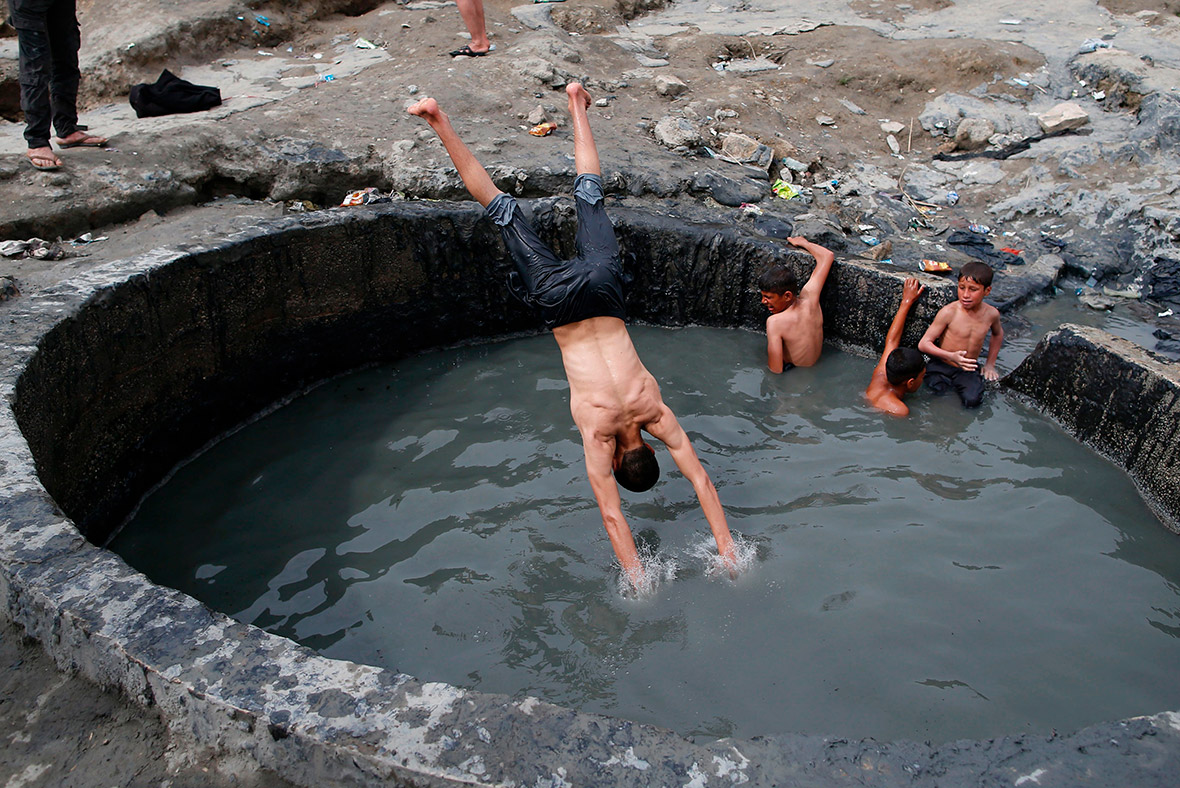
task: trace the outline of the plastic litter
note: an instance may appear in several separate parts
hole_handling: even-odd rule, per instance
[[[919,264],[919,270],[930,273],[949,273],[952,269],[949,263],[943,261],[939,261],[931,259],[922,259]]]
[[[1078,50],[1079,53],[1091,53],[1101,48],[1111,48],[1111,44],[1099,38],[1088,38],[1082,42]]]
[[[948,206],[952,206],[956,205],[960,198],[960,195],[955,191],[948,191],[946,195],[946,203]]]
[[[748,215],[761,216],[764,212],[759,206],[748,203],[743,203],[739,206],[742,213]]]
[[[346,195],[341,203],[341,206],[352,206],[391,202],[391,198],[381,193],[374,187],[367,187],[367,188],[351,192]]]
[[[1096,277],[1092,276],[1086,281],[1086,286],[1092,288],[1097,285],[1097,281]]]
[[[1175,312],[1170,308],[1166,310],[1158,313],[1156,317],[1165,317],[1172,316]]]
[[[987,225],[976,223],[969,223],[968,228],[970,231],[986,235],[990,233],[991,229]]]
[[[354,44],[354,47],[360,49],[376,49],[377,47],[374,43],[364,38],[358,38]]]
[[[1007,25],[1018,25],[1022,24],[1022,19],[1001,19],[998,24]]]
[[[541,137],[547,136],[553,132],[557,127],[557,124],[553,122],[544,122],[531,127],[528,132],[531,135]]]
[[[72,241],[73,244],[86,244],[109,240],[107,236],[94,237],[92,233],[87,232],[79,236]]]
[[[788,200],[798,196],[802,193],[800,189],[792,184],[786,182],[781,179],[777,179],[772,185],[772,191],[779,197]]]
[[[1018,256],[1022,254],[1023,250],[1011,247],[1002,247],[1001,251],[1010,253]]]
[[[268,17],[260,15],[256,16],[256,21],[264,26],[269,27],[270,23]]]
[[[875,236],[869,235],[860,235],[860,240],[868,246],[877,246],[880,242],[879,238]]]

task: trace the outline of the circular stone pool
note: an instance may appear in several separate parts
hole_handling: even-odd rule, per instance
[[[0,409],[0,610],[37,640],[59,664],[118,690],[167,722],[177,747],[230,762],[260,764],[301,785],[418,785],[807,786],[1078,783],[1171,786],[1180,765],[1180,713],[1102,721],[1068,736],[1010,732],[999,738],[936,744],[794,734],[714,739],[733,723],[717,713],[684,726],[702,735],[693,742],[665,728],[459,686],[327,656],[211,609],[191,596],[154,583],[101,545],[169,468],[291,393],[370,363],[404,360],[430,348],[536,329],[535,320],[508,299],[499,240],[476,205],[405,203],[321,212],[262,223],[209,246],[165,249],[88,270],[66,283],[10,302],[0,328],[0,385],[10,406]],[[842,480],[846,465],[820,461],[814,471],[792,457],[819,435],[842,433],[852,413],[897,446],[901,429],[939,427],[934,439],[950,447],[988,422],[950,402],[919,404],[931,417],[899,425],[866,418],[857,401],[805,417],[779,405],[809,374],[779,378],[764,392],[735,379],[731,395],[766,404],[742,410],[747,421],[780,426],[754,440],[790,470],[756,476],[727,467],[736,439],[709,400],[696,410],[697,363],[666,371],[648,354],[678,412],[705,414],[691,426],[738,528],[759,548],[760,562],[734,585],[705,579],[689,553],[703,529],[671,474],[658,495],[629,505],[636,526],[660,555],[677,557],[682,568],[654,599],[631,603],[613,595],[609,554],[575,459],[538,477],[570,480],[560,506],[573,519],[539,547],[518,526],[499,527],[489,538],[523,542],[520,571],[553,565],[601,595],[599,608],[519,598],[547,615],[565,604],[567,641],[614,643],[604,662],[627,668],[615,632],[639,632],[624,644],[648,649],[640,624],[681,606],[718,613],[745,627],[768,596],[795,614],[798,628],[839,627],[874,604],[866,569],[877,556],[853,557],[866,538],[874,547],[940,533],[949,522],[886,527],[866,515],[853,528],[858,538],[805,557],[838,526],[817,527],[813,512],[862,507],[784,488],[819,475]],[[1065,327],[1047,337],[1003,382],[1127,471],[1169,528],[1180,531],[1180,374],[1135,347],[1093,329]],[[811,260],[747,229],[611,206],[631,282],[628,307],[634,319],[664,325],[759,326],[765,315],[750,289],[764,265],[778,260],[804,274]],[[880,346],[904,276],[896,268],[841,258],[824,287],[825,334],[837,343]],[[472,535],[456,527],[382,578],[337,571],[336,598],[386,585],[422,597],[483,590],[482,580],[432,575],[440,567],[478,569],[474,559],[431,562],[399,583],[396,573]],[[979,496],[1007,488],[1011,496],[983,511],[1003,526],[1038,521],[1015,503],[1057,485],[1051,475],[1029,475],[1008,460],[992,470],[938,474],[976,483]],[[318,589],[296,599],[283,576],[271,598],[292,604],[266,624],[289,622],[326,651],[345,645],[354,629],[304,615]],[[959,586],[993,583],[1020,568],[948,543],[939,568]],[[897,687],[982,705],[973,676],[915,673]],[[572,205],[559,199],[526,204],[543,237],[564,251],[572,240]],[[903,341],[912,344],[954,288],[930,278]],[[1132,565],[1149,566],[1157,553],[1107,533],[1098,547]],[[351,529],[343,506],[330,523],[358,538],[357,562],[383,538],[375,521]],[[887,459],[876,461],[880,473],[843,490],[854,502],[868,488],[908,476]],[[930,488],[910,486],[905,495],[957,504],[952,483],[936,479]],[[208,563],[197,583],[227,588],[233,570]],[[1111,592],[1105,587],[1076,603],[1083,623]],[[786,657],[808,646],[772,629],[754,634],[783,643]],[[1165,631],[1173,611],[1163,602],[1149,617]],[[820,661],[837,662],[845,655],[816,641]],[[507,503],[533,519],[539,510],[532,499]],[[957,631],[932,636],[931,652],[953,643]],[[944,586],[946,580],[915,573],[905,583]],[[526,387],[536,389],[539,367],[529,364]],[[1062,668],[1073,671],[1085,655],[1069,655]],[[463,682],[488,687],[492,671]],[[569,429],[563,405],[552,429]],[[431,457],[428,443],[401,453]],[[1089,507],[1103,514],[1107,489]],[[203,546],[213,525],[190,537]],[[489,459],[470,454],[472,472]],[[832,394],[817,384],[815,403]],[[296,575],[328,566],[312,561]],[[649,648],[676,648],[656,638]],[[392,453],[381,444],[370,459]]]
[[[744,330],[632,328],[633,340],[709,468],[736,533],[756,548],[758,559],[735,583],[710,577],[711,541],[689,485],[661,451],[666,476],[650,494],[626,496],[628,520],[671,578],[644,600],[620,596],[613,556],[589,491],[557,346],[548,335],[436,352],[333,379],[222,441],[188,464],[147,500],[111,547],[158,583],[180,589],[239,619],[338,657],[489,692],[534,696],[562,705],[664,726],[695,738],[800,733],[937,741],[1062,730],[1179,705],[1180,543],[1160,526],[1125,474],[1028,408],[994,393],[977,412],[921,392],[909,420],[884,419],[861,401],[873,362],[828,348],[820,365],[778,376],[762,371],[762,338]]]

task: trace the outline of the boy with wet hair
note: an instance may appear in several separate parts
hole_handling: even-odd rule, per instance
[[[834,255],[831,251],[800,236],[792,236],[787,239],[791,245],[808,251],[817,261],[810,278],[800,291],[793,273],[783,265],[777,265],[763,273],[759,280],[762,304],[771,312],[766,321],[768,365],[771,372],[780,373],[795,366],[809,367],[817,362],[821,354],[823,341],[823,317],[819,302],[820,294],[834,262]]]
[[[576,229],[576,257],[560,261],[528,223],[515,199],[497,189],[488,173],[462,141],[434,98],[424,98],[406,111],[427,121],[441,140],[466,187],[499,227],[514,264],[509,289],[538,311],[559,345],[570,389],[570,411],[582,438],[587,474],[609,538],[627,579],[638,588],[644,587],[644,574],[633,536],[622,512],[618,484],[638,493],[653,487],[659,472],[652,448],[643,440],[643,431],[663,442],[680,470],[692,485],[723,559],[736,569],[735,547],[716,491],[678,420],[662,399],[657,382],[640,361],[624,322],[621,257],[611,222],[606,216],[600,164],[587,113],[592,99],[581,84],[571,83],[566,89],[574,136]]]
[[[953,389],[957,391],[965,407],[974,408],[981,404],[986,381],[996,381],[999,377],[994,365],[1004,336],[998,309],[982,301],[990,293],[993,272],[989,265],[979,262],[970,262],[963,265],[958,276],[957,300],[945,306],[939,311],[919,343],[919,350],[931,357],[926,367],[926,385],[937,395]],[[991,334],[987,359],[980,375],[978,360],[985,339]]]
[[[865,393],[867,400],[872,407],[889,414],[901,417],[908,415],[909,409],[902,400],[905,395],[917,391],[925,374],[925,357],[919,350],[899,346],[905,323],[912,306],[925,289],[917,279],[910,277],[904,281],[901,301],[887,333],[884,349]]]

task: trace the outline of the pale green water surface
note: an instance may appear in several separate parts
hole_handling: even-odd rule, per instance
[[[620,716],[704,737],[792,732],[943,741],[1026,731],[1047,732],[1180,706],[1180,540],[1158,524],[1125,475],[1030,410],[992,392],[977,412],[921,392],[907,421],[887,419],[863,406],[862,395],[873,362],[827,349],[819,366],[774,376],[762,371],[764,340],[741,330],[634,328],[635,342],[713,477],[734,529],[757,548],[757,560],[735,581],[712,577],[698,551],[712,542],[690,486],[661,451],[664,476],[652,493],[624,496],[632,528],[676,574],[643,600],[620,595],[613,556],[586,481],[558,349],[549,335],[438,352],[337,378],[216,444],[148,498],[111,547],[157,582],[180,589],[224,612],[335,656],[491,692],[534,696],[576,708]]]

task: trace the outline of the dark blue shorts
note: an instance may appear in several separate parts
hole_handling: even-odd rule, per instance
[[[938,396],[953,389],[957,392],[964,406],[970,408],[977,407],[981,404],[985,387],[984,381],[979,371],[967,371],[953,366],[939,359],[931,359],[927,362],[925,380],[926,386]]]
[[[525,303],[537,310],[548,329],[602,315],[625,319],[622,265],[614,231],[604,208],[602,181],[600,175],[584,173],[576,177],[574,189],[577,217],[574,258],[563,261],[544,243],[524,217],[515,199],[504,193],[497,195],[486,208],[487,213],[500,228],[503,239],[513,259],[515,270],[509,277],[509,289]]]

